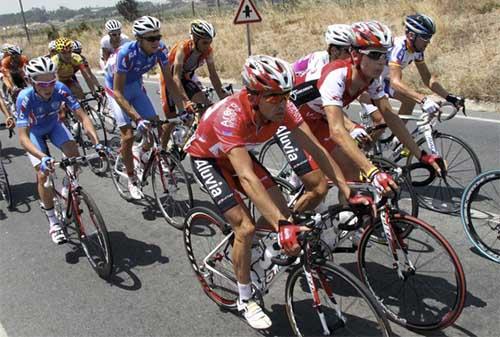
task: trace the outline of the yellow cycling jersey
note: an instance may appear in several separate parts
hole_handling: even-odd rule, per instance
[[[57,65],[57,74],[59,81],[67,81],[72,79],[74,73],[84,68],[85,66],[85,62],[83,58],[78,54],[72,53],[70,62],[64,62],[58,53],[52,57],[52,61]]]

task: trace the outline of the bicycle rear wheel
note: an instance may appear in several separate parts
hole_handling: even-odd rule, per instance
[[[335,264],[326,263],[322,265],[316,265],[311,268],[312,280],[307,279],[303,266],[298,266],[290,272],[286,285],[286,309],[290,324],[296,336],[318,336],[325,335],[325,330],[321,322],[318,312],[322,313],[329,331],[328,335],[349,336],[390,336],[392,331],[383,311],[377,301],[367,288],[353,275],[345,269]],[[317,290],[317,303],[315,299],[308,282],[313,282]]]
[[[461,219],[468,238],[483,255],[495,262],[500,263],[500,170],[494,170],[482,174],[477,177],[469,184],[464,192],[461,202]]]
[[[7,208],[11,209],[13,205],[13,202],[11,190],[9,182],[7,173],[4,166],[1,155],[0,156],[0,192],[2,199],[5,203]]]
[[[81,187],[72,194],[73,219],[79,234],[79,240],[90,264],[99,276],[104,279],[108,279],[112,271],[113,262],[110,242],[109,237],[105,223],[99,210],[93,199]]]
[[[171,225],[178,229],[182,229],[184,225],[184,219],[187,213],[194,203],[190,181],[181,163],[172,155],[168,153],[161,153],[158,158],[154,161],[152,169],[152,179],[153,191],[158,205],[166,221]]]
[[[264,144],[261,149],[258,158],[259,162],[263,164],[269,171],[273,177],[278,177],[286,180],[294,173],[285,155],[282,150],[279,146],[275,138],[273,137]]]
[[[203,290],[207,295],[211,299],[223,308],[232,309],[236,308],[236,302],[239,294],[232,264],[231,257],[234,235],[229,225],[225,220],[212,210],[202,207],[195,207],[189,211],[185,218],[184,235],[184,243],[190,264],[201,284]]]
[[[379,243],[371,238],[377,233],[383,232],[380,220],[373,226],[366,228],[359,245],[358,256],[358,266],[361,278],[379,301],[391,320],[407,328],[415,330],[431,330],[442,329],[452,324],[459,316],[464,306],[466,293],[466,284],[464,272],[460,262],[454,250],[441,234],[429,225],[418,219],[405,215],[396,214],[391,216],[389,221],[395,232],[394,242],[402,272],[400,276],[394,264],[394,259],[387,243]]]

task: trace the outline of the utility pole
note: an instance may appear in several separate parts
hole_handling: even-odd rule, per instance
[[[19,3],[23,20],[24,24],[24,27],[26,34],[28,42],[32,42],[30,40],[30,37],[26,21],[23,8],[22,1],[23,0],[19,0]]]

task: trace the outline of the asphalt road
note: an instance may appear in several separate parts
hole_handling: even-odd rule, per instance
[[[291,335],[284,308],[284,278],[266,298],[266,308],[275,323],[270,331],[262,333],[253,330],[233,313],[223,312],[204,294],[188,263],[183,244],[181,232],[169,226],[155,207],[147,202],[135,204],[125,202],[118,195],[110,179],[97,177],[88,171],[82,174],[80,181],[96,200],[103,215],[110,233],[115,263],[115,272],[109,284],[98,278],[81,252],[69,245],[55,246],[49,239],[47,221],[40,209],[37,198],[34,172],[27,157],[15,139],[8,139],[5,132],[0,135],[7,169],[14,194],[15,206],[13,212],[0,207],[0,336],[232,336]],[[500,266],[476,254],[466,238],[459,218],[421,210],[421,218],[434,225],[449,241],[458,253],[466,273],[468,289],[466,307],[457,322],[446,330],[430,333],[437,336],[497,336],[500,328],[498,317],[500,298],[497,288]],[[471,116],[490,120],[456,118],[443,124],[440,128],[461,137],[473,147],[480,159],[484,170],[500,167],[500,115],[470,112]],[[147,88],[159,109],[155,85],[147,83]],[[393,325],[394,331],[403,336],[416,334]],[[200,201],[207,198],[195,188],[195,197]]]

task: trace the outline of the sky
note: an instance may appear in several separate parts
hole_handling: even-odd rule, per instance
[[[54,10],[62,6],[72,9],[77,9],[83,7],[105,7],[114,6],[119,0],[87,0],[83,1],[67,0],[22,0],[24,10],[26,11],[33,7],[44,7],[48,10]],[[18,1],[1,0],[2,4],[0,7],[0,14],[19,13],[20,9]],[[149,0],[152,2],[161,3],[163,0]],[[4,1],[10,5],[8,6],[4,6]]]

